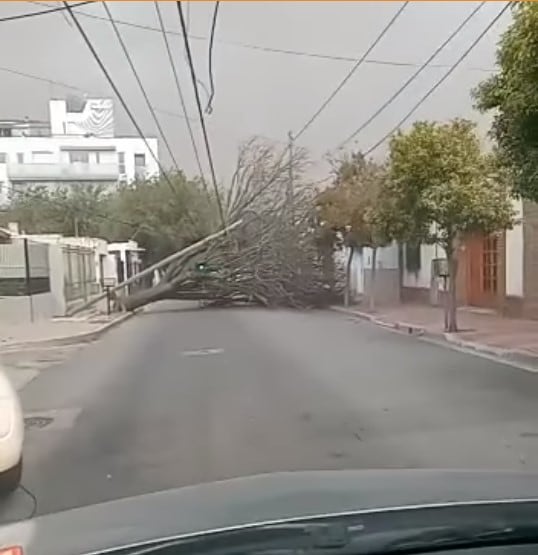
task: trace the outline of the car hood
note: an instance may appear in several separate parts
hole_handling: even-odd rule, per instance
[[[92,553],[111,548],[165,538],[253,524],[304,517],[366,510],[457,502],[490,501],[512,499],[538,499],[538,475],[525,473],[410,470],[289,472],[245,477],[163,491],[56,513],[0,527],[0,547],[22,545],[25,555],[72,555]]]

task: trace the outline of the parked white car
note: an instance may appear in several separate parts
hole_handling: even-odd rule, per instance
[[[19,486],[22,473],[22,457],[24,434],[24,421],[22,409],[18,394],[5,373],[0,366],[0,493],[9,493],[13,491]]]

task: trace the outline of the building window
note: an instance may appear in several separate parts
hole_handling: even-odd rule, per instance
[[[69,162],[72,163],[89,163],[89,152],[87,151],[69,151]]]
[[[101,163],[100,160],[100,153],[101,152],[97,151],[95,153],[95,162],[96,164],[100,164]]]
[[[0,152],[0,164],[5,164],[7,160],[6,159],[7,157],[5,152]]]
[[[23,164],[24,162],[24,153],[17,153],[17,163],[19,164]]]
[[[118,170],[120,175],[122,175],[126,173],[125,160],[125,153],[123,152],[118,152]]]
[[[0,128],[0,137],[11,137],[12,135],[12,129],[10,128]]]
[[[146,178],[145,177],[145,168],[146,164],[145,159],[145,154],[141,153],[143,154],[135,154],[134,156],[135,168],[135,178],[140,179]]]
[[[421,245],[419,241],[415,243],[405,243],[405,255],[406,269],[408,272],[417,273],[420,271],[421,265]]]
[[[49,163],[52,161],[53,153],[54,152],[48,151],[33,151],[32,154],[32,162],[37,163]]]

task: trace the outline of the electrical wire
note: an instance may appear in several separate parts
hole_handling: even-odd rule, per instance
[[[222,204],[217,184],[216,174],[209,140],[209,136],[207,131],[198,88],[197,83],[196,72],[194,66],[189,40],[186,31],[186,24],[182,8],[181,1],[177,0],[176,4],[180,20],[181,27],[183,34],[185,49],[187,54],[192,83],[194,91],[198,113],[206,150],[212,181],[214,191],[223,228],[227,227]]]
[[[47,78],[33,74],[5,67],[0,67],[0,72],[3,72],[43,82],[48,84],[58,86],[63,88],[80,92],[85,94],[89,91],[79,86],[60,81]],[[174,117],[185,119],[185,116],[172,111],[160,108],[154,108],[155,112]],[[98,96],[103,94],[94,92],[93,94]]]
[[[64,7],[53,7],[49,9],[36,12],[32,12],[23,14],[19,14],[0,18],[0,23],[5,22],[19,20],[39,16],[45,15],[57,12],[62,12],[67,9]],[[93,0],[92,0],[75,3],[72,7],[79,7],[90,4],[94,4],[96,2]]]
[[[368,156],[396,132],[414,113],[440,86],[455,70],[459,65],[471,52],[493,26],[509,8],[513,2],[507,2],[504,6],[489,23],[471,44],[449,69],[421,98],[393,128],[365,152],[363,156]]]
[[[208,51],[208,68],[210,87],[210,92],[205,111],[207,114],[211,114],[213,109],[212,104],[214,97],[215,93],[215,89],[213,69],[213,50],[216,27],[220,2],[217,0],[214,6],[211,28]]]
[[[402,94],[411,83],[428,67],[429,63],[441,53],[444,49],[461,31],[466,25],[478,12],[485,5],[486,1],[483,1],[471,11],[471,12],[458,26],[449,36],[409,78],[405,82],[401,87],[368,118],[336,148],[340,149],[344,146],[363,130],[387,108],[396,98]]]
[[[143,84],[133,62],[125,43],[113,18],[110,10],[105,0],[103,0],[102,4],[106,12],[124,54],[135,78],[156,126],[174,165],[178,174],[181,174],[181,170],[166,136],[147,94]]]
[[[160,171],[171,190],[175,193],[175,189],[167,173],[164,169],[160,161],[149,144],[137,121],[120,92],[108,71],[104,65],[98,54],[86,33],[66,0],[63,3],[70,14],[79,32],[84,40],[90,51],[120,102],[140,137],[156,163]]]
[[[215,39],[217,43],[234,47],[253,50],[262,52],[287,55],[298,57],[304,57],[330,61],[347,62],[356,62],[357,58],[341,55],[335,55],[290,49],[265,46],[238,41],[219,39]],[[385,60],[366,58],[363,63],[367,64],[396,67],[418,67],[422,64],[417,63],[391,60]],[[140,24],[123,20],[115,19],[117,24],[127,26],[141,30],[156,32],[161,32],[161,30],[150,25]],[[107,18],[101,16],[80,11],[79,15],[85,17],[108,22]],[[490,73],[494,72],[495,68],[473,67],[466,68],[469,70]],[[189,34],[189,38],[193,40],[204,41],[208,40],[208,36]],[[428,68],[449,68],[450,64],[430,64]],[[164,30],[167,35],[182,36],[179,32],[171,30]],[[39,5],[52,6],[52,4],[39,1],[31,0],[32,3]]]
[[[209,196],[200,157],[190,120],[187,116],[187,109],[175,63],[173,57],[167,35],[164,28],[164,23],[158,1],[156,0],[154,3],[159,23],[169,61],[172,71],[182,110],[185,117],[188,131],[194,153],[202,184],[207,195]]]
[[[367,57],[382,39],[409,4],[409,0],[406,0],[399,8],[366,51],[354,65],[344,78],[318,109],[312,116],[295,135],[295,139],[299,138],[312,124],[334,98],[356,71],[363,63]]]

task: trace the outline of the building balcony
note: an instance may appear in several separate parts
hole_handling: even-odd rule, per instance
[[[7,178],[12,182],[29,181],[33,182],[82,181],[117,181],[119,177],[118,163],[97,164],[93,163],[76,162],[74,163],[11,163],[7,164]]]

